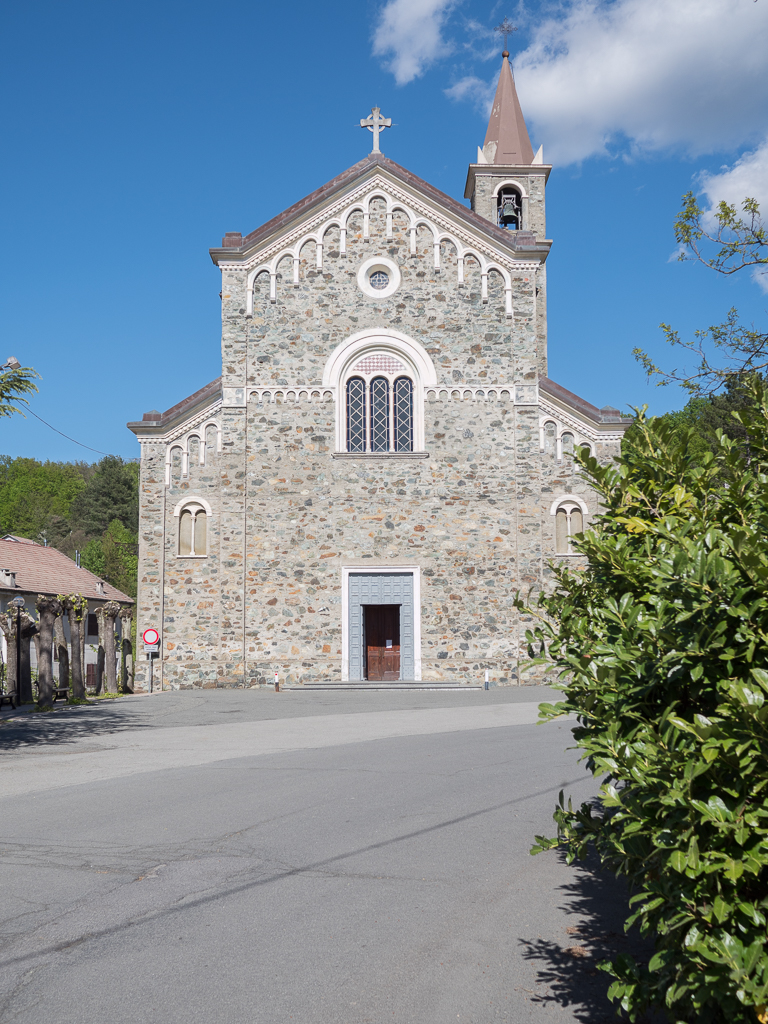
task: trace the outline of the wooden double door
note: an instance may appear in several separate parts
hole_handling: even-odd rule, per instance
[[[400,679],[401,670],[400,621],[401,605],[363,605],[364,655],[364,678],[370,681],[394,681]]]

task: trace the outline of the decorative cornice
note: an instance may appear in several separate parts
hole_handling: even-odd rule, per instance
[[[421,390],[425,401],[464,401],[468,400],[509,401],[516,406],[539,407],[539,390],[536,384],[522,383],[511,384],[461,385],[453,383],[422,385]],[[294,385],[286,386],[223,387],[223,408],[244,408],[247,394],[247,401],[261,403],[295,405],[308,402],[333,402],[337,396],[336,385]]]
[[[375,460],[402,460],[427,459],[430,457],[427,451],[421,452],[366,452],[362,453],[336,452],[332,453],[331,457],[335,460],[360,460],[364,461]]]
[[[221,409],[223,404],[222,399],[218,399],[192,416],[164,432],[157,431],[153,432],[151,420],[146,425],[146,432],[137,433],[139,443],[150,443],[169,444],[180,439],[216,415]],[[133,425],[138,428],[141,424]]]
[[[509,252],[496,245],[480,230],[472,230],[457,219],[447,215],[445,210],[424,200],[414,192],[396,184],[379,169],[373,176],[288,231],[273,238],[265,245],[252,251],[246,258],[234,259],[229,255],[218,258],[217,263],[222,270],[251,270],[272,260],[284,250],[293,249],[300,240],[314,235],[329,222],[337,219],[371,192],[386,191],[394,201],[412,206],[413,213],[432,221],[443,230],[452,234],[467,248],[478,248],[485,256],[514,273],[534,272],[544,260],[533,259],[527,254],[525,259],[517,259]]]
[[[599,424],[583,419],[542,397],[540,391],[538,404],[543,417],[550,417],[575,430],[592,441],[604,443],[616,443],[620,442],[631,421],[627,421],[623,426],[615,423],[605,424]]]

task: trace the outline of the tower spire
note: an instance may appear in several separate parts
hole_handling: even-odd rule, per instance
[[[504,49],[502,65],[484,144],[482,151],[485,161],[490,164],[519,165],[529,165],[533,163],[534,154],[517,94],[510,64],[508,51]],[[498,30],[505,33],[505,46],[506,35],[512,30],[512,26],[508,26],[506,20]]]

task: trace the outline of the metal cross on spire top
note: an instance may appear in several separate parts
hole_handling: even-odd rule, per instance
[[[360,120],[360,127],[367,127],[373,134],[373,139],[372,152],[376,153],[380,152],[379,139],[380,132],[387,128],[392,126],[392,122],[391,118],[382,118],[379,107],[373,107],[370,117]]]
[[[508,36],[517,30],[516,26],[513,25],[505,15],[505,17],[501,24],[494,29],[495,32],[498,32],[504,36],[504,46],[505,52],[508,51]]]

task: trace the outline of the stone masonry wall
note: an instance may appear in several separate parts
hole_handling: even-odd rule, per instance
[[[546,239],[545,176],[541,173],[537,174],[521,175],[515,174],[513,179],[521,183],[528,194],[528,230],[532,230],[538,239]],[[540,374],[547,375],[547,323],[546,268],[543,264],[537,274],[535,304],[536,334],[537,366]],[[492,223],[496,223],[496,199],[493,193],[499,184],[510,179],[510,175],[496,174],[489,167],[489,173],[476,174],[475,183],[475,193],[472,200],[472,208],[476,213]]]
[[[292,261],[281,263],[276,304],[270,303],[267,275],[257,279],[252,317],[246,316],[245,271],[227,270],[222,285],[223,386],[245,388],[318,387],[328,358],[338,344],[363,329],[391,328],[410,336],[430,353],[445,397],[424,404],[426,457],[336,458],[335,403],[319,400],[258,402],[222,409],[223,451],[206,450],[206,465],[191,457],[187,479],[176,457],[167,494],[162,486],[164,447],[145,444],[142,466],[140,617],[164,615],[163,668],[165,686],[238,686],[271,683],[276,669],[285,681],[341,678],[341,566],[419,565],[421,572],[422,676],[426,679],[480,682],[487,668],[494,684],[525,682],[524,623],[512,606],[516,591],[547,585],[547,561],[554,556],[553,499],[576,492],[594,509],[594,499],[566,456],[561,463],[539,449],[538,408],[482,396],[462,399],[461,386],[496,387],[535,382],[543,348],[536,332],[545,329],[542,275],[514,278],[514,320],[506,319],[502,279],[490,275],[487,304],[481,301],[478,265],[467,259],[464,288],[458,286],[453,246],[442,245],[440,272],[434,271],[431,233],[419,230],[417,257],[410,256],[405,218],[395,213],[393,238],[385,238],[384,204],[373,201],[369,242],[362,239],[362,217],[349,224],[346,258],[338,253],[338,232],[327,235],[322,270],[317,271],[314,242],[303,247],[299,288],[292,287]],[[176,503],[188,496],[205,497],[212,507],[207,558],[179,558],[177,552]],[[355,280],[361,262],[379,254],[398,262],[404,281],[396,294],[383,302],[363,295]],[[164,502],[165,542],[156,536]]]
[[[157,626],[162,622],[165,556],[163,548],[164,540],[164,508],[166,499],[165,476],[165,445],[161,443],[144,443],[142,447],[140,471],[139,560],[138,587],[136,604],[138,629],[134,684],[137,690],[148,689],[149,681],[148,664],[143,653],[141,642],[141,632],[150,626]],[[159,676],[162,670],[161,659],[157,658],[154,666]]]

